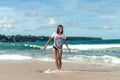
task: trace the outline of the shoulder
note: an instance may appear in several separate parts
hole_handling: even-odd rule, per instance
[[[54,32],[52,33],[55,35],[58,33]]]
[[[56,35],[56,32],[55,32],[50,36],[53,37]]]
[[[63,36],[65,36],[64,32],[62,35]]]
[[[66,38],[66,37],[64,33],[62,35],[65,40]]]

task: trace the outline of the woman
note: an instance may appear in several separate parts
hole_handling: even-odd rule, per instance
[[[63,50],[62,52],[63,40],[65,44],[69,52],[70,52],[70,47],[69,49],[68,45],[66,41],[66,38],[63,32],[63,26],[62,25],[58,25],[57,30],[57,31],[52,34],[52,35],[48,40],[45,46],[44,45],[44,49],[46,49],[48,44],[49,44],[49,43],[54,37],[54,42],[52,50],[55,60],[56,64],[58,70],[60,70],[62,65],[62,60],[61,60],[62,58],[62,54]]]

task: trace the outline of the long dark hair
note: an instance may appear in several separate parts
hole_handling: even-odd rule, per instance
[[[62,30],[61,34],[63,34],[63,26],[62,25],[58,25],[57,30],[57,35],[59,32],[59,26],[60,28],[61,26]]]

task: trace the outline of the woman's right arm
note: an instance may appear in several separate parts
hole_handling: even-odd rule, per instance
[[[50,37],[44,47],[44,49],[46,49],[49,43],[53,38],[54,37]]]

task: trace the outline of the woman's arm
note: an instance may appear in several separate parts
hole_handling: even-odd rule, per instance
[[[70,54],[70,49],[67,43],[66,39],[64,39],[64,42]]]
[[[44,49],[46,49],[49,43],[53,38],[54,37],[50,37],[44,47]]]

